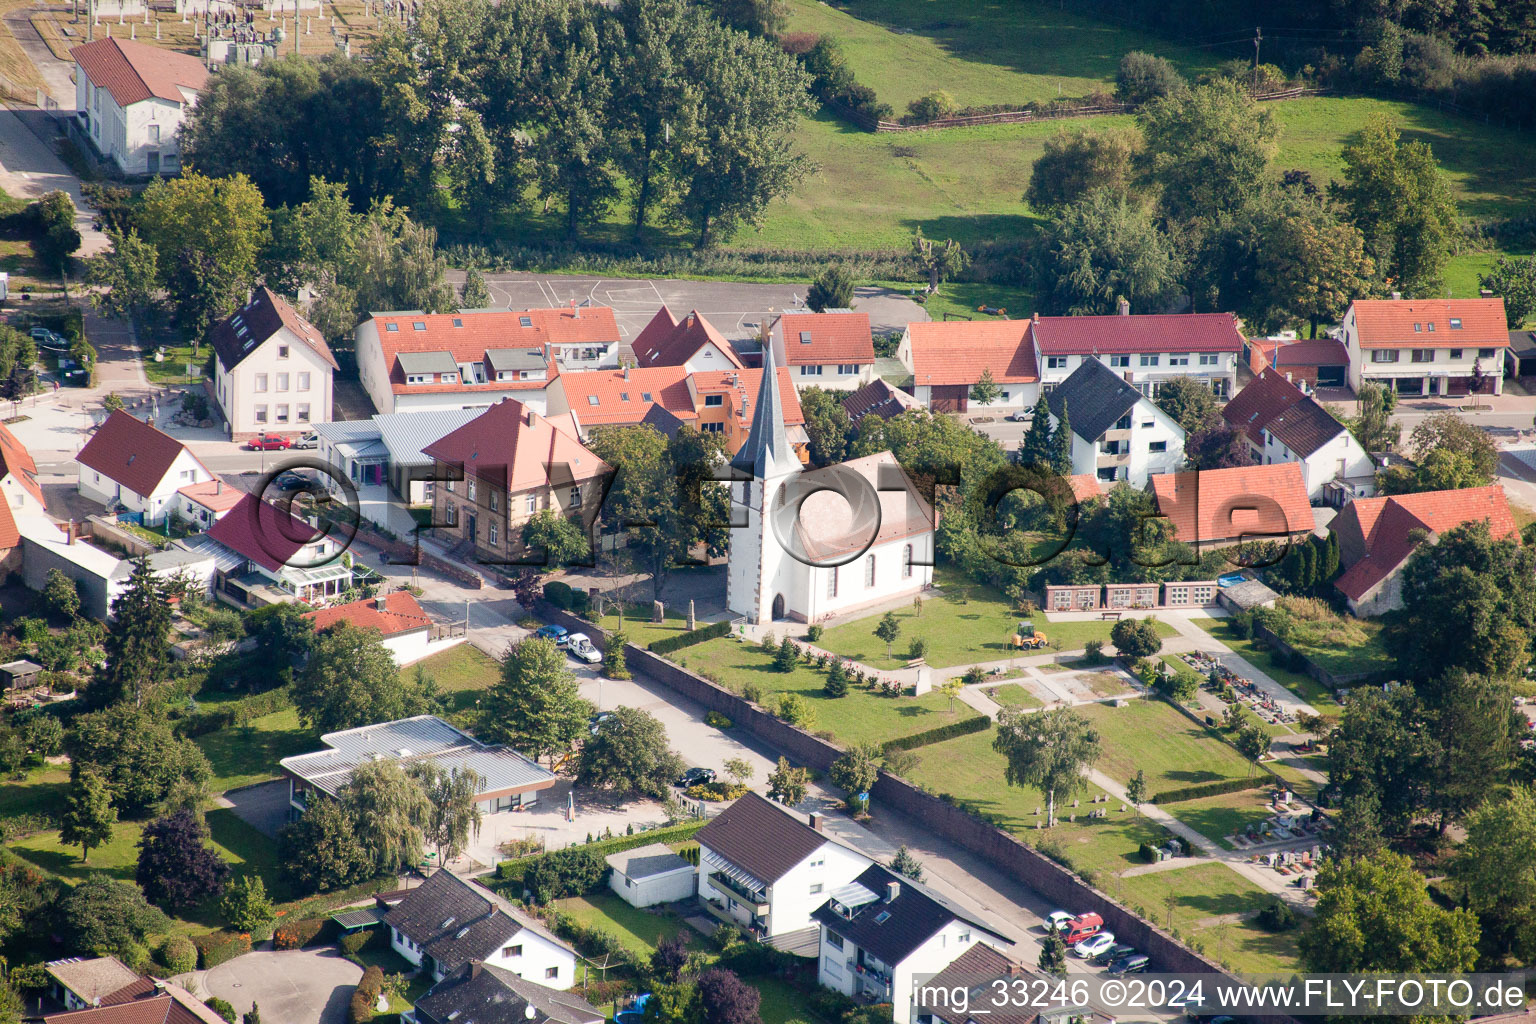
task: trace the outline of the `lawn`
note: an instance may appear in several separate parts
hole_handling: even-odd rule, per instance
[[[4,785],[0,785],[0,818],[56,811],[63,807],[70,774],[68,769],[55,766],[45,766],[29,772],[24,780],[7,779]]]
[[[626,608],[622,624],[623,631],[628,641],[644,648],[655,640],[687,632],[686,608],[664,606],[664,621],[658,624],[651,622],[651,607],[635,604]],[[621,623],[619,617],[611,610],[598,621],[603,629],[611,632],[620,629]],[[696,628],[709,623],[696,621]]]
[[[209,789],[217,793],[269,780],[279,776],[278,763],[282,758],[314,750],[320,746],[317,733],[301,724],[296,710],[290,708],[252,720],[249,724],[231,727],[198,737],[195,741],[210,761],[214,774]]]
[[[447,699],[450,711],[456,712],[465,710],[474,704],[481,692],[490,688],[500,678],[501,666],[496,660],[466,641],[401,669],[400,676],[408,682],[413,682],[419,670],[431,678]]]
[[[1000,705],[1008,707],[1039,708],[1043,706],[1043,702],[1021,684],[1011,683],[995,687],[984,688],[983,692]]]
[[[1149,794],[1225,779],[1249,777],[1249,765],[1236,750],[1216,737],[1213,732],[1191,721],[1162,700],[1149,698],[1129,701],[1123,708],[1099,703],[1077,708],[1100,733],[1102,752],[1096,767],[1120,783],[1128,782],[1140,769],[1146,773]]]
[[[1270,816],[1267,801],[1270,789],[1266,788],[1226,794],[1158,806],[1185,824],[1218,843],[1223,842],[1223,837],[1240,831],[1249,824],[1259,822]]]
[[[556,910],[569,915],[582,925],[603,930],[617,937],[625,947],[644,957],[649,957],[663,938],[688,931],[687,927],[678,917],[668,914],[653,913],[632,906],[614,894],[605,891],[594,895],[557,900],[554,904]]]
[[[206,349],[200,351],[199,355],[194,355],[190,345],[164,344],[164,359],[156,362],[155,355],[156,349],[151,349],[145,353],[142,361],[145,374],[152,384],[186,384],[190,382],[187,369],[189,364],[201,368],[207,357]]]
[[[1286,782],[1297,796],[1309,800],[1315,800],[1320,789],[1320,785],[1291,765],[1276,759],[1267,763],[1267,767]],[[1304,758],[1310,767],[1327,774],[1328,768],[1325,755]]]
[[[957,700],[954,711],[949,710],[949,700],[936,690],[920,697],[879,697],[859,686],[851,686],[842,698],[829,697],[824,693],[825,674],[800,664],[788,674],[775,671],[770,658],[757,647],[731,638],[717,638],[672,654],[682,664],[739,693],[749,684],[760,688],[762,704],[774,709],[778,693],[798,693],[806,699],[817,717],[810,731],[828,731],[842,743],[881,742],[976,717],[976,712]]]
[[[1226,619],[1215,619],[1190,615],[1190,621],[1311,705],[1321,714],[1329,717],[1338,715],[1342,709],[1331,691],[1309,676],[1273,664],[1268,651],[1260,649],[1252,640],[1237,636]]]

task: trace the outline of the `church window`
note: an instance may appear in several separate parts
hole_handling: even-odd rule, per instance
[[[786,490],[782,485],[777,489],[776,501],[777,507],[781,508],[784,507],[786,499]]]
[[[838,593],[838,567],[833,566],[829,571],[827,596],[830,598],[836,598]]]
[[[902,578],[910,578],[912,574],[913,550],[913,546],[909,544],[904,546],[902,569]]]
[[[865,559],[865,587],[873,587],[875,582],[875,556],[871,554]]]

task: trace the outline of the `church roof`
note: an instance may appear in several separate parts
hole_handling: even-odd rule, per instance
[[[752,413],[752,424],[748,437],[731,461],[732,467],[750,473],[757,479],[764,479],[783,466],[799,466],[787,438],[782,399],[779,389],[771,384],[778,378],[773,359],[772,346],[763,346],[763,372],[757,394],[758,402]]]

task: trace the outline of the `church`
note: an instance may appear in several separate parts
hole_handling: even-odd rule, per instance
[[[727,608],[754,624],[780,620],[810,623],[913,595],[932,584],[936,514],[889,451],[805,472],[787,437],[772,348],[764,346],[763,377],[749,435],[733,459],[730,485],[732,510],[727,587]]]

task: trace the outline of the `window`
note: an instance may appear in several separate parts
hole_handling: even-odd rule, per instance
[[[570,491],[569,503],[569,507],[574,508],[579,508],[582,502],[581,487],[578,485],[572,487]]]
[[[902,578],[910,578],[912,574],[913,556],[913,546],[909,544],[904,546],[902,568]]]
[[[1449,358],[1453,360],[1458,360],[1463,358],[1463,349],[1459,348],[1453,348],[1449,350]]]
[[[265,393],[268,389],[268,374],[261,373],[255,375],[254,382],[254,390],[259,393]]]
[[[1154,367],[1159,365],[1160,356],[1156,354],[1142,354],[1139,361],[1141,367]]]
[[[477,495],[477,479],[471,476],[466,483],[466,496],[472,501],[476,499]]]
[[[428,375],[416,374],[407,375],[406,383],[410,385],[430,383]]]
[[[1430,349],[1414,349],[1411,353],[1411,361],[1414,363],[1423,363],[1432,362],[1434,358],[1434,350]]]
[[[1396,350],[1379,350],[1372,350],[1371,357],[1372,363],[1394,363],[1399,361],[1399,352]]]
[[[829,571],[828,577],[827,598],[836,598],[838,595],[838,567],[832,567]]]
[[[723,395],[706,395],[704,403],[706,407],[719,407],[723,405]]]
[[[810,886],[809,890],[809,894],[814,895],[819,894],[823,892],[823,883],[817,883]]]
[[[289,421],[289,406],[286,404],[280,404],[276,406],[276,422],[281,423],[285,423]]]
[[[446,490],[450,493],[455,493],[456,489],[456,481],[450,480],[446,482]]]
[[[958,939],[959,943],[964,944],[970,943],[972,939],[972,935],[969,929],[959,934]]]
[[[651,392],[641,392],[641,400],[644,402],[649,402],[653,401]]]
[[[1120,430],[1126,430],[1131,429],[1132,423],[1132,418],[1130,414],[1126,414],[1118,419],[1115,425],[1115,429]]]
[[[488,541],[491,546],[496,546],[499,544],[498,535],[498,524],[492,522],[488,528]]]
[[[1415,333],[1422,333],[1422,324],[1417,322],[1413,324],[1413,329]]]
[[[822,365],[805,365],[800,367],[800,376],[818,376],[822,375],[823,369]]]
[[[864,581],[866,588],[873,587],[875,583],[876,557],[872,554],[866,557],[865,562],[865,579]]]
[[[856,364],[838,364],[838,375],[857,375],[860,371],[860,367]]]
[[[463,328],[463,321],[460,317],[455,317],[452,321],[452,325],[456,328]]]
[[[306,391],[310,389],[311,385],[311,374],[307,371],[297,373],[297,390]]]
[[[263,423],[267,422],[268,408],[266,405],[259,405],[255,407],[255,422],[259,423]]]
[[[1451,330],[1462,330],[1462,322],[1461,318],[1456,318],[1454,317],[1449,319],[1449,325]]]
[[[424,322],[417,321],[412,324],[414,330],[418,332],[425,332],[426,326]]]
[[[457,505],[448,502],[445,506],[445,516],[447,524],[452,526],[457,524]]]
[[[497,491],[494,490],[489,493],[489,507],[492,512],[499,511],[499,495]]]
[[[811,332],[807,331],[801,331],[799,334],[799,342],[802,344],[811,344],[812,340]]]
[[[1427,330],[1432,333],[1436,331],[1436,324],[1433,322],[1429,322],[1427,325]]]
[[[628,392],[621,392],[619,397],[621,402],[626,402],[630,401],[629,394]]]
[[[559,968],[556,966],[545,969],[545,979],[556,979],[559,975]]]
[[[1154,441],[1149,443],[1149,452],[1154,453],[1164,453],[1167,449],[1167,441]]]
[[[528,316],[519,316],[519,322],[520,326],[526,328],[532,327],[532,319]]]
[[[310,422],[310,405],[307,403],[299,403],[296,408],[296,421],[306,423]]]
[[[442,383],[458,383],[458,373],[442,373],[441,377]]]
[[[533,514],[537,512],[538,499],[536,494],[530,494],[526,496],[525,509],[528,514]]]
[[[590,406],[594,406],[594,407],[599,405],[599,400],[598,396],[594,395],[589,395],[587,399]]]
[[[1189,365],[1190,356],[1186,353],[1181,354],[1170,354],[1170,366],[1185,366]]]
[[[719,422],[713,423],[705,423],[700,425],[701,432],[710,433],[724,433],[724,424]]]
[[[1480,348],[1478,351],[1478,358],[1492,358],[1496,351],[1492,348]]]
[[[844,941],[842,937],[836,933],[829,930],[826,934],[828,945],[840,950],[844,948]]]
[[[1047,356],[1046,363],[1048,369],[1062,369],[1066,367],[1067,363],[1067,357],[1063,356]]]
[[[386,331],[391,333],[398,332],[398,325],[394,323],[386,323],[385,327]]]
[[[289,391],[290,375],[287,373],[278,373],[276,376],[276,390],[284,392]]]
[[[1121,354],[1119,355],[1111,355],[1109,358],[1109,366],[1119,368],[1129,368],[1130,364],[1130,359],[1129,355]]]
[[[1214,366],[1219,364],[1219,356],[1216,354],[1200,354],[1198,358],[1198,365],[1203,366]]]
[[[506,947],[502,951],[503,957],[510,957],[521,956],[523,951],[523,946],[520,944]]]
[[[289,345],[280,345],[278,348],[278,358],[288,358],[289,354]]]

